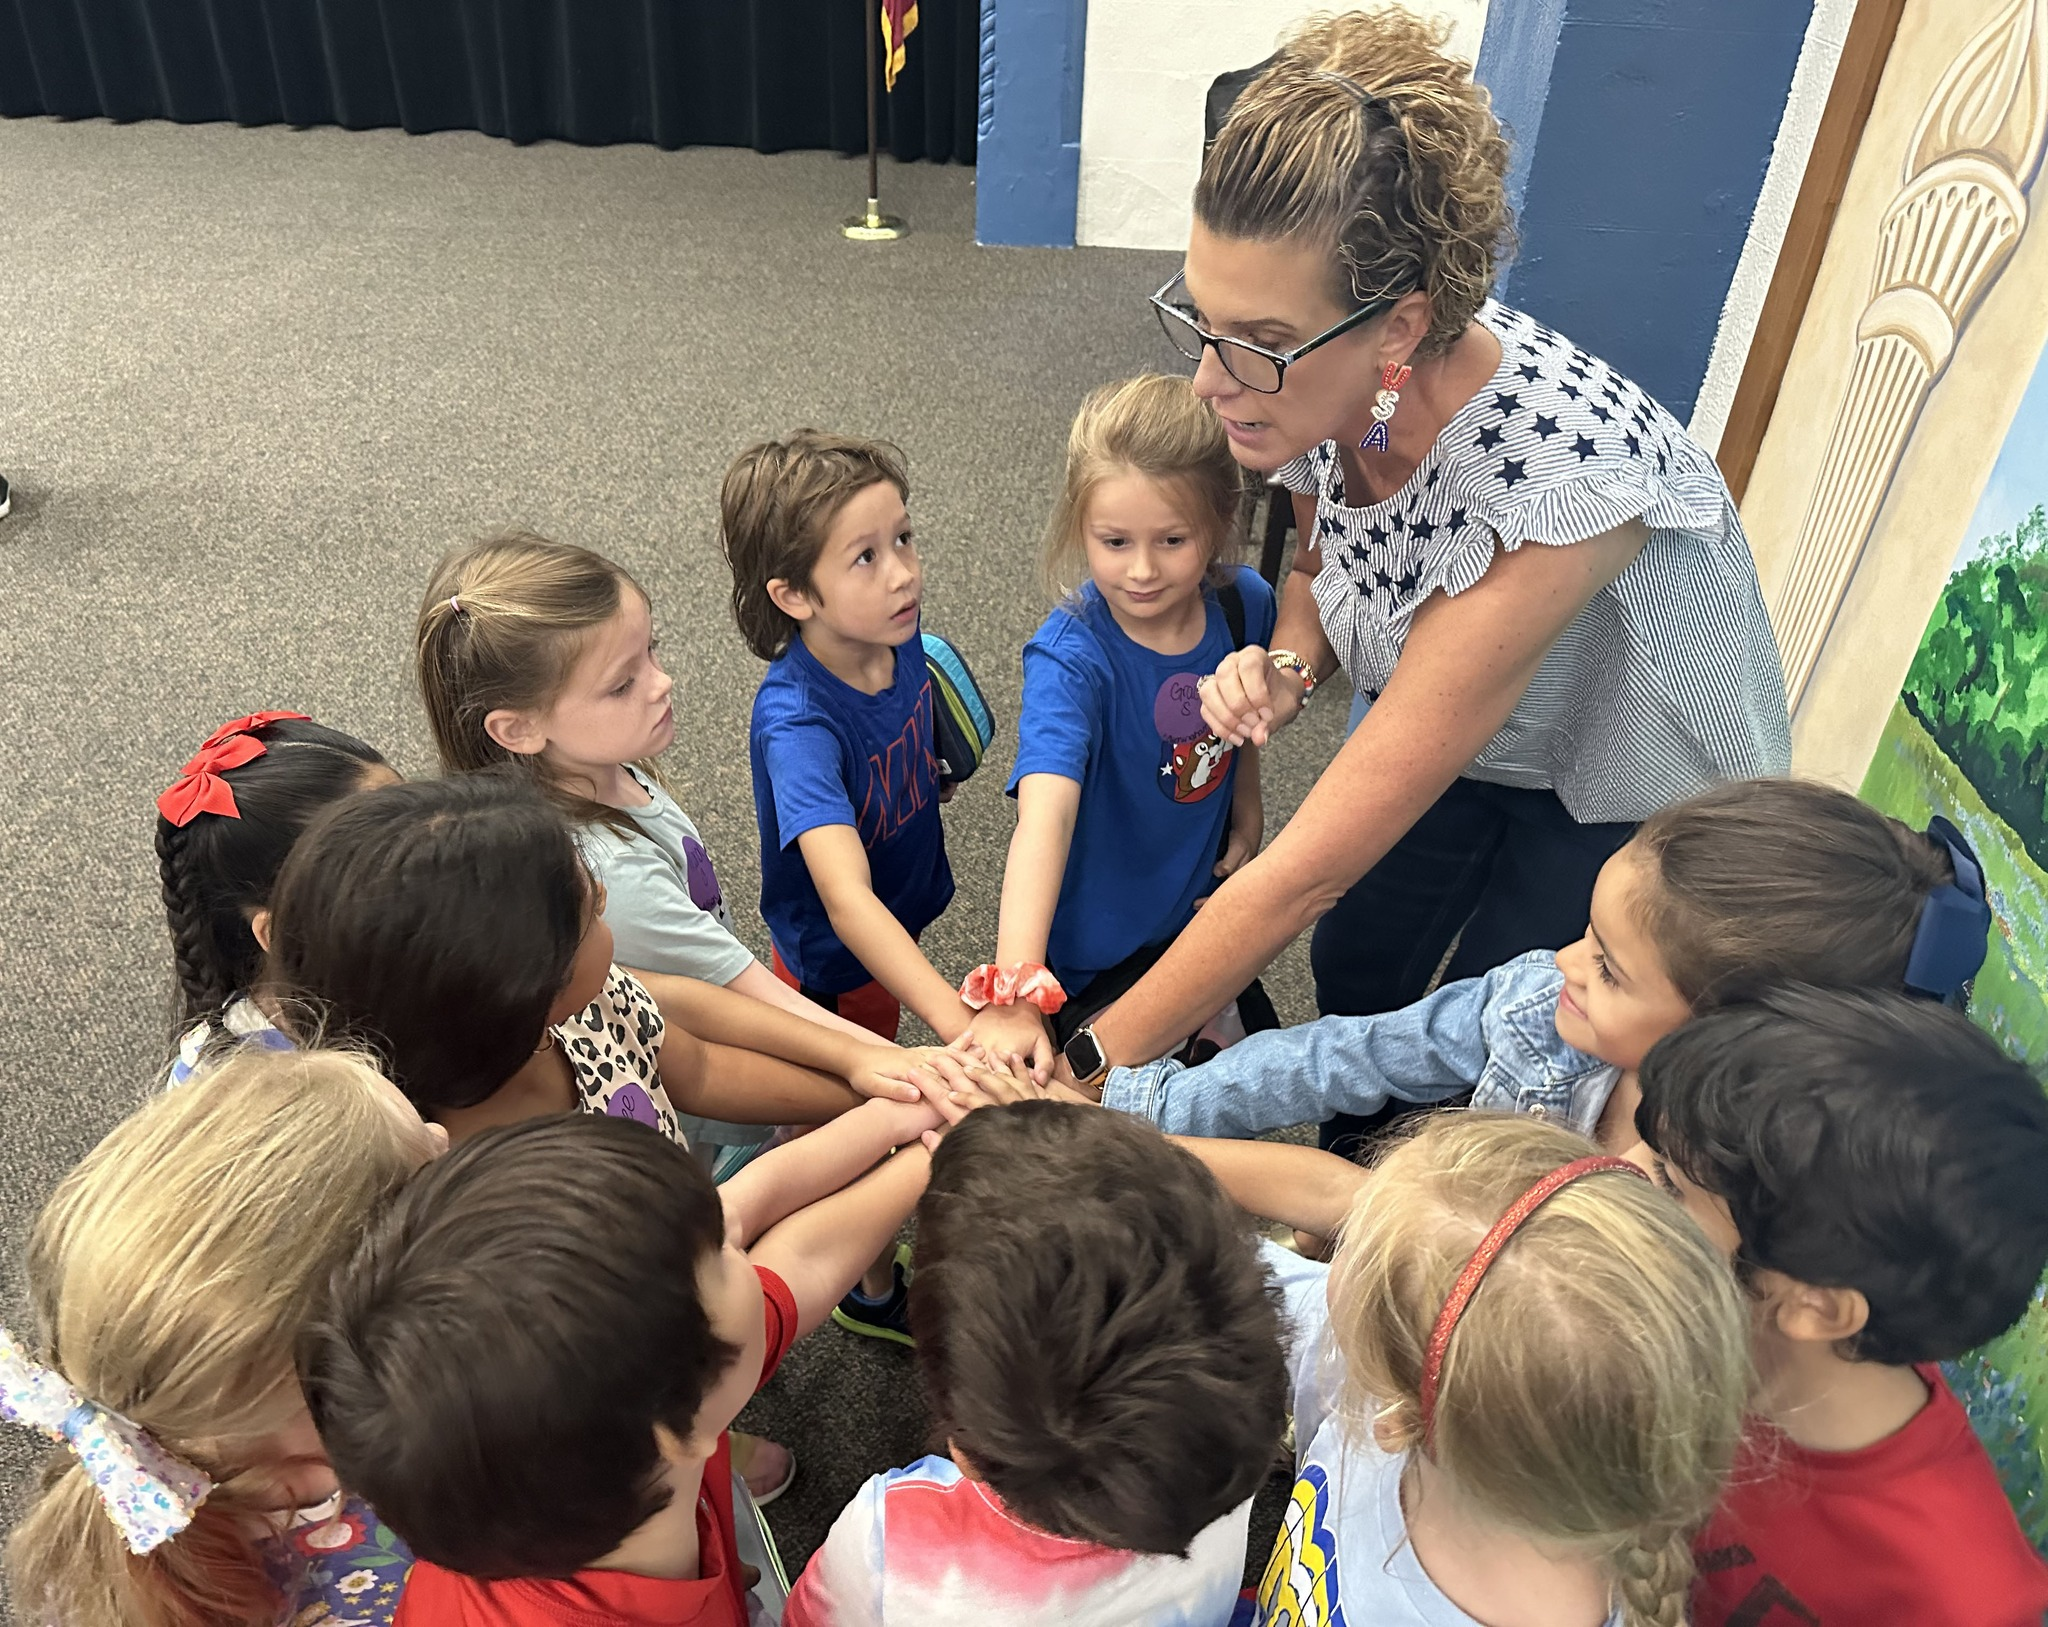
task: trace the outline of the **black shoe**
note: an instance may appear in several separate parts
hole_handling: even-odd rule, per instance
[[[10,511],[11,505],[11,491],[8,481],[4,476],[0,476],[0,519],[4,519]]]
[[[914,1345],[907,1318],[907,1290],[911,1270],[909,1245],[898,1245],[892,1265],[892,1287],[887,1297],[879,1301],[868,1300],[855,1289],[847,1294],[831,1314],[831,1319],[841,1328],[859,1335],[896,1342],[908,1347]]]

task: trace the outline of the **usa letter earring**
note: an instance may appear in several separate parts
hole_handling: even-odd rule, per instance
[[[1383,369],[1380,387],[1370,412],[1375,423],[1360,444],[1360,450],[1387,451],[1389,446],[1388,424],[1398,405],[1400,388],[1411,376],[1412,368],[1406,364],[1389,363]]]

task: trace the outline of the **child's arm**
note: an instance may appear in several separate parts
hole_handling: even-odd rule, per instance
[[[1022,962],[1043,963],[1077,817],[1081,790],[1079,782],[1060,773],[1026,774],[1017,785],[1017,823],[1009,848],[1002,891],[995,964],[1006,967]],[[1022,1056],[1042,1083],[1053,1064],[1054,1052],[1047,1022],[1035,1007],[1021,1002],[1006,1006],[989,1006],[975,1014],[970,1031],[975,1041],[991,1054]]]
[[[739,1124],[815,1124],[835,1117],[859,1103],[860,1097],[844,1083],[825,1074],[744,1049],[705,1043],[686,1029],[670,1027],[662,1040],[659,1062],[660,1079],[673,1105],[682,1112]]]
[[[869,1046],[888,1046],[887,1040],[809,999],[798,990],[785,983],[755,958],[735,977],[724,985],[725,989],[795,1015],[810,1023],[844,1035]]]
[[[903,1146],[851,1186],[795,1212],[770,1228],[748,1252],[752,1262],[775,1273],[788,1286],[798,1310],[798,1337],[816,1328],[896,1234],[923,1192],[930,1171],[930,1155],[921,1144]]]
[[[945,1121],[939,1111],[921,1099],[915,1104],[871,1099],[832,1122],[758,1156],[718,1188],[735,1242],[743,1249],[797,1210],[842,1189],[897,1147],[913,1142]]]
[[[1205,1163],[1229,1197],[1249,1213],[1327,1238],[1335,1233],[1349,1214],[1354,1201],[1371,1179],[1368,1171],[1331,1152],[1296,1144],[1180,1137],[1168,1138]]]
[[[838,939],[884,987],[949,1043],[966,1031],[974,1014],[959,998],[954,988],[930,965],[915,940],[874,892],[869,861],[855,826],[834,823],[810,828],[797,837],[798,847]]]
[[[740,993],[692,978],[637,971],[633,975],[648,989],[674,1033],[678,1028],[703,1041],[757,1053],[843,1078],[862,1096],[885,1096],[909,1103],[922,1099],[910,1077],[915,1057],[863,1030],[859,1040]],[[787,987],[768,974],[778,988]]]
[[[1212,874],[1219,879],[1227,878],[1257,854],[1263,835],[1263,808],[1258,747],[1247,744],[1236,749],[1238,761],[1227,843],[1222,857],[1213,868]]]

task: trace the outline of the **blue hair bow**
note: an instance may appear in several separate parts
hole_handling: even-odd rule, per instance
[[[0,1327],[0,1418],[32,1428],[71,1450],[89,1476],[110,1519],[114,1522],[131,1552],[143,1556],[186,1528],[214,1485],[204,1473],[161,1448],[143,1429],[121,1415],[87,1400],[62,1375],[30,1358],[6,1329]]]
[[[1958,1005],[1965,989],[1986,958],[1992,918],[1983,869],[1969,843],[1948,819],[1936,816],[1925,834],[1948,850],[1954,874],[1952,883],[1931,893],[1924,904],[1904,978],[1907,992]]]

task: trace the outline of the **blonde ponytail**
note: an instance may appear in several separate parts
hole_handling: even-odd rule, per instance
[[[52,1453],[30,1505],[10,1535],[6,1556],[18,1610],[39,1627],[270,1627],[281,1601],[249,1530],[274,1485],[260,1458],[264,1439],[304,1416],[292,1363],[294,1344],[330,1274],[350,1252],[368,1216],[429,1153],[428,1132],[369,1065],[339,1052],[245,1050],[146,1106],[115,1129],[59,1184],[32,1229],[27,1267],[38,1357],[90,1400],[130,1419],[166,1450],[206,1472],[216,1484],[185,1530],[142,1557],[131,1554],[71,1452]]]
[[[1588,1175],[1557,1191],[1510,1237],[1459,1321],[1442,1365],[1431,1442],[1433,1460],[1465,1506],[1492,1524],[1549,1545],[1575,1549],[1605,1566],[1628,1627],[1676,1627],[1693,1569],[1686,1538],[1711,1512],[1737,1449],[1750,1382],[1747,1315],[1728,1265],[1677,1204],[1647,1181],[1621,1170]],[[1487,1231],[1534,1182],[1595,1149],[1576,1134],[1529,1118],[1467,1111],[1438,1115],[1384,1156],[1344,1231],[1329,1282],[1332,1328],[1344,1362],[1339,1409],[1347,1429],[1396,1453],[1422,1447],[1420,1392],[1431,1332],[1455,1282]]]

